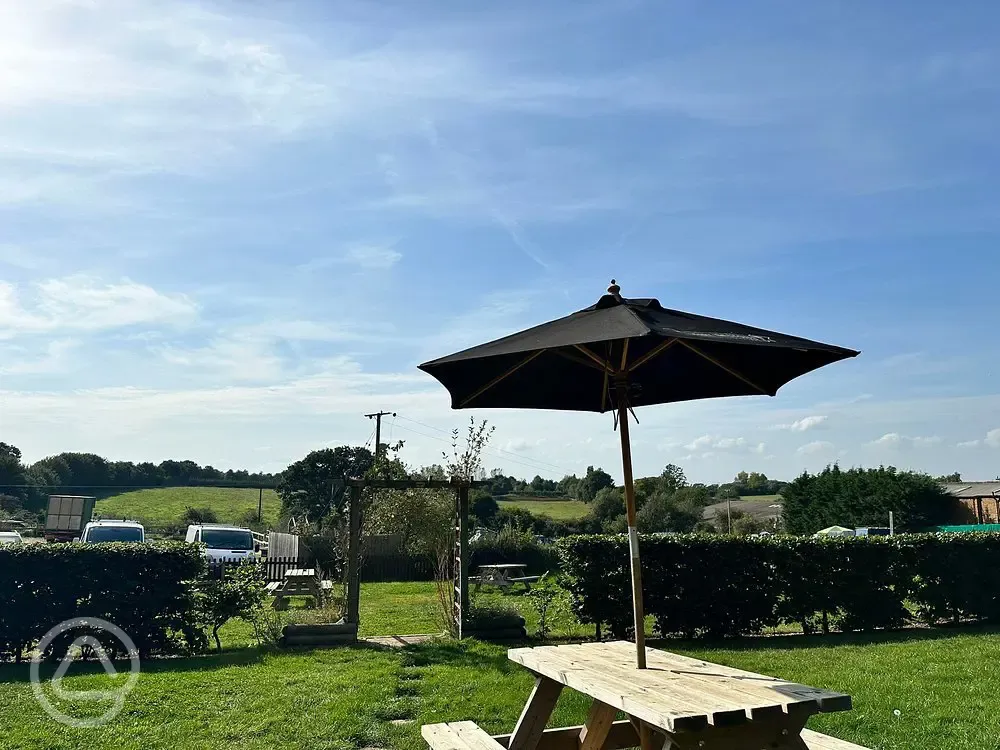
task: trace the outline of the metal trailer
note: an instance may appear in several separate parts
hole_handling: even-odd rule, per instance
[[[85,525],[92,519],[96,498],[91,496],[50,495],[48,505],[44,533],[45,541],[50,542],[70,542],[79,537]]]

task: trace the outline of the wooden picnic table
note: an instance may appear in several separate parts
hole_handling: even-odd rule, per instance
[[[616,642],[511,649],[508,658],[535,673],[536,683],[512,734],[491,736],[471,720],[422,726],[422,735],[433,750],[620,750],[637,746],[643,750],[867,750],[858,745],[805,729],[806,720],[815,713],[850,710],[851,698],[844,694],[822,690],[667,652],[647,648],[647,670],[636,669],[634,643]],[[586,724],[572,727],[545,729],[561,692],[567,686],[593,699]],[[616,721],[619,712],[628,718]]]
[[[332,582],[322,580],[314,568],[304,568],[302,569],[290,569],[285,572],[283,581],[268,584],[268,591],[274,598],[273,607],[278,610],[287,605],[287,598],[293,596],[312,596],[316,606],[324,606],[326,591],[332,587]]]
[[[541,576],[528,576],[526,572],[527,564],[519,563],[503,563],[497,564],[479,565],[478,570],[478,575],[473,578],[475,585],[474,591],[478,592],[481,586],[486,585],[504,589],[510,588],[519,583],[523,584],[530,591],[530,584],[538,581]]]
[[[512,733],[494,738],[505,750],[611,750],[638,746],[645,750],[759,750],[766,747],[776,750],[859,750],[859,746],[803,729],[808,718],[815,713],[850,710],[852,704],[849,695],[818,689],[659,650],[647,649],[647,670],[636,669],[634,644],[623,641],[511,649],[508,658],[536,674],[536,684]],[[587,723],[579,727],[544,730],[564,686],[593,698]],[[624,721],[614,721],[619,710],[629,718]]]

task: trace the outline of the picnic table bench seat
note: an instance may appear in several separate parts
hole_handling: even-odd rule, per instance
[[[280,588],[283,582],[277,581],[273,582],[269,582],[266,587],[268,594],[272,594]]]
[[[808,729],[803,729],[800,736],[810,750],[870,750],[869,748],[822,734]]]
[[[426,725],[421,727],[421,734],[432,750],[505,750],[504,746],[498,742],[474,722],[470,721],[455,722]]]

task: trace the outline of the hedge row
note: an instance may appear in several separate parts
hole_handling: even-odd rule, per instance
[[[654,618],[655,633],[662,636],[719,637],[759,634],[764,628],[785,624],[799,625],[805,633],[893,628],[917,621],[932,625],[950,620],[1000,621],[1000,534],[969,534],[830,539],[794,537],[743,538],[695,535],[641,538],[641,551],[645,611]],[[627,539],[617,536],[577,536],[557,542],[577,617],[583,622],[606,626],[614,635],[626,636],[632,625]]]
[[[116,624],[133,640],[141,656],[179,653],[204,644],[204,633],[197,620],[192,582],[205,573],[205,559],[196,546],[179,543],[162,543],[141,545],[120,544],[78,545],[61,544],[0,546],[0,659],[19,659],[30,653],[49,630],[63,621],[83,617],[97,617]],[[120,655],[122,647],[112,638],[105,647]]]

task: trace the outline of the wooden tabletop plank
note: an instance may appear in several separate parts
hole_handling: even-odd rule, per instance
[[[646,694],[645,689],[611,679],[603,680],[595,674],[593,669],[552,657],[541,656],[530,653],[538,649],[511,649],[509,658],[534,672],[554,680],[636,717],[669,731],[683,731],[703,729],[708,726],[708,716],[703,712],[686,711],[682,708],[671,707],[656,696]]]
[[[591,672],[602,686],[614,686],[627,692],[638,700],[644,700],[649,706],[689,712],[693,716],[705,715],[712,726],[732,726],[748,721],[746,701],[721,698],[698,685],[691,686],[681,677],[671,677],[668,692],[665,688],[663,674],[632,668],[628,670],[620,669],[613,659],[606,661],[590,653],[576,662],[572,656],[573,650],[562,647],[545,647],[545,659],[558,660],[567,665],[578,666]],[[773,709],[780,713],[780,707],[772,705]]]
[[[625,641],[514,649],[509,650],[509,658],[535,672],[557,681],[662,729],[673,732],[697,725],[731,726],[747,720],[777,719],[782,713],[801,716],[821,711],[848,710],[852,704],[849,696],[653,649],[647,649],[648,670],[637,670],[634,666],[634,645]]]
[[[718,681],[760,694],[762,690],[773,694],[778,702],[786,706],[803,702],[816,701],[821,712],[834,712],[851,710],[852,702],[849,695],[790,682],[776,678],[656,649],[647,649],[647,665],[677,671],[697,679]],[[602,646],[611,651],[634,658],[634,644],[622,641],[599,644],[580,644],[584,646]]]
[[[628,681],[671,696],[682,694],[693,697],[704,705],[710,704],[718,706],[717,711],[743,711],[751,720],[772,719],[784,713],[811,715],[819,711],[818,703],[812,699],[793,702],[793,706],[788,710],[781,701],[781,697],[766,689],[755,690],[734,682],[709,676],[704,679],[649,664],[646,670],[637,670],[634,663],[634,647],[630,655],[620,654],[609,651],[587,657],[599,664],[600,668],[620,680]],[[555,647],[561,650],[566,646]]]

